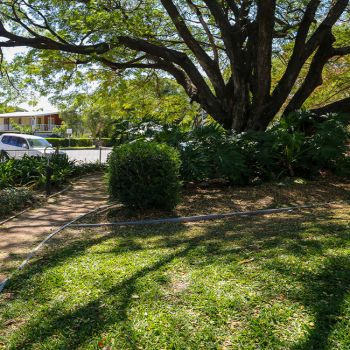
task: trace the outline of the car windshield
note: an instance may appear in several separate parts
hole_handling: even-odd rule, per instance
[[[51,145],[47,140],[43,139],[27,139],[27,140],[29,143],[31,148],[40,148],[51,147]]]

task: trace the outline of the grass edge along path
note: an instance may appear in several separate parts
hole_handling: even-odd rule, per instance
[[[29,262],[40,249],[51,239],[57,234],[61,232],[65,229],[72,225],[75,222],[82,219],[87,216],[92,214],[98,211],[99,210],[105,209],[111,206],[112,205],[103,205],[105,206],[98,207],[86,213],[81,215],[62,226],[58,229],[51,233],[47,236],[29,253],[25,259],[19,266],[16,270],[22,270]],[[6,285],[12,277],[12,275],[8,277],[0,283],[0,293],[3,291]]]

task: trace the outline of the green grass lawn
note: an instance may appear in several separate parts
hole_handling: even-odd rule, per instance
[[[164,225],[148,227],[69,231],[53,241],[25,270],[17,274],[0,297],[0,348],[13,349],[248,349],[350,349],[350,206],[342,205],[308,212],[210,222],[190,225]]]

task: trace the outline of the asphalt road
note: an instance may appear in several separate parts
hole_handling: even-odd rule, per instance
[[[110,153],[112,149],[111,148],[104,148],[100,150],[98,149],[81,149],[63,150],[63,152],[67,154],[69,158],[69,159],[74,160],[81,162],[88,163],[93,163],[101,161],[103,163],[107,162],[107,157],[109,153]]]

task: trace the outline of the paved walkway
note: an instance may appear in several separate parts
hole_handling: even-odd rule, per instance
[[[11,270],[18,266],[30,251],[50,233],[59,227],[79,216],[97,207],[105,204],[107,200],[107,196],[102,174],[94,174],[83,178],[73,183],[73,187],[59,196],[49,199],[48,203],[44,203],[42,208],[29,210],[18,217],[0,226],[0,283],[4,280]]]

